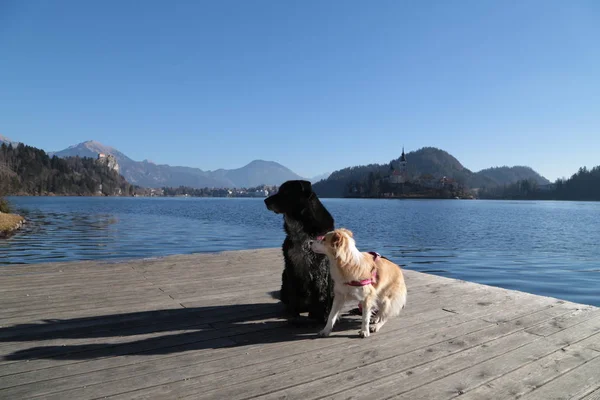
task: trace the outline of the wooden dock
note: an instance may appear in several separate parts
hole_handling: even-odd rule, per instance
[[[283,262],[279,249],[217,253],[213,254],[185,255],[120,263],[84,262],[0,267],[0,399],[176,399],[319,399],[484,399],[600,399],[600,309],[559,300],[407,271],[408,303],[404,313],[368,339],[358,339],[359,317],[345,316],[329,338],[316,338],[319,327],[293,327],[280,318],[280,305],[268,293],[279,289]]]

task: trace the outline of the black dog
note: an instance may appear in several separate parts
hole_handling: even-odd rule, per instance
[[[310,182],[301,180],[292,180],[282,184],[277,193],[265,199],[266,208],[276,213],[284,215],[284,228],[287,235],[282,246],[285,264],[282,279],[280,298],[293,318],[298,318],[300,313],[308,312],[309,318],[322,322],[326,321],[331,307],[333,296],[333,284],[330,276],[329,263],[326,257],[315,253],[310,249],[309,241],[334,229],[334,219],[319,200],[313,190]]]

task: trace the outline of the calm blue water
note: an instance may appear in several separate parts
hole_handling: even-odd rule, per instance
[[[360,249],[377,251],[410,269],[580,302],[600,306],[600,203],[433,200],[384,200],[322,199],[336,220],[336,225],[353,229]],[[142,198],[15,197],[10,199],[13,205],[31,221],[19,234],[8,240],[0,242],[0,264],[29,263],[91,259],[120,259],[162,256],[172,254],[272,247],[279,247],[283,240],[282,217],[267,211],[261,199]]]

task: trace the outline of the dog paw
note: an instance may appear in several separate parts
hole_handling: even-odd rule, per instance
[[[359,335],[361,338],[365,338],[370,336],[370,332],[367,330],[361,330],[360,332],[359,330]]]
[[[375,325],[370,325],[369,329],[371,333],[375,333],[378,332],[378,331],[380,327],[378,324],[373,324]]]
[[[322,330],[318,333],[319,338],[320,337],[328,337],[330,335],[331,331],[328,331],[324,329]]]

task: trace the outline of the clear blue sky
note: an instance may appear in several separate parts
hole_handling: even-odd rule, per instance
[[[0,0],[0,134],[50,151],[91,139],[116,147],[134,159],[211,169],[239,167],[256,158],[278,161],[306,177],[352,165],[388,161],[399,156],[403,144],[407,151],[430,145],[447,150],[472,170],[501,165],[529,165],[551,179],[572,174],[578,167],[600,165],[600,2],[596,1],[314,1],[42,1]]]

